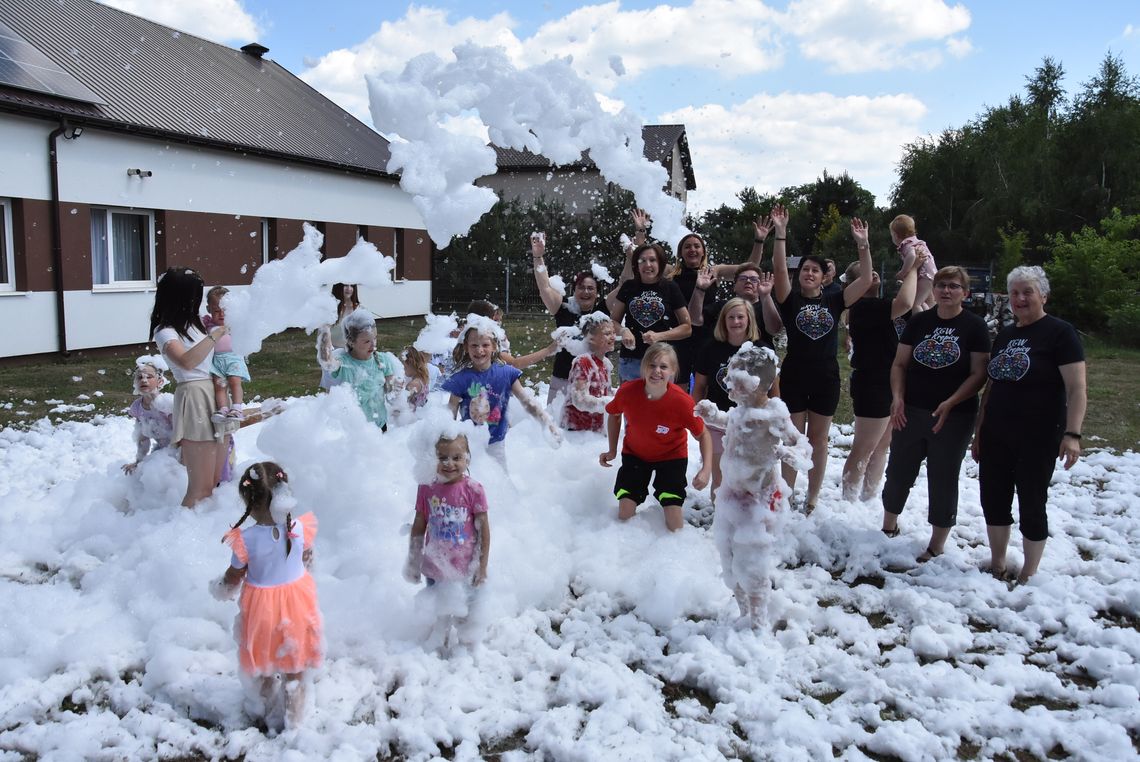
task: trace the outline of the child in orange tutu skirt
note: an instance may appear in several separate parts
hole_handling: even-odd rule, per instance
[[[239,480],[239,492],[246,505],[246,512],[222,540],[233,549],[231,564],[220,583],[219,596],[230,597],[238,585],[242,585],[235,628],[241,670],[256,681],[267,726],[273,731],[294,726],[300,721],[304,706],[303,673],[322,664],[322,625],[315,584],[308,571],[317,524],[312,512],[293,518],[292,511],[296,504],[288,490],[286,473],[273,462],[251,464]],[[257,524],[238,530],[247,517],[252,517]]]

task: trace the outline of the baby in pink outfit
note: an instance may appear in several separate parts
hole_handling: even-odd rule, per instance
[[[889,225],[893,243],[896,245],[901,261],[900,271],[895,275],[895,280],[901,280],[907,271],[914,265],[918,249],[924,249],[927,253],[926,259],[918,265],[918,285],[912,315],[934,306],[933,283],[937,268],[934,257],[924,241],[916,237],[916,228],[914,219],[908,215],[897,215]]]

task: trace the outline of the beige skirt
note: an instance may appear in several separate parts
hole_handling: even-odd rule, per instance
[[[196,442],[215,442],[216,438],[212,417],[216,410],[213,381],[207,379],[182,382],[178,384],[174,393],[173,442],[177,444],[184,440]]]

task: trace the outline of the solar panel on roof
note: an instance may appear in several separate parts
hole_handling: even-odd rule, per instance
[[[103,99],[64,70],[8,26],[0,22],[0,84],[87,103],[106,104]]]

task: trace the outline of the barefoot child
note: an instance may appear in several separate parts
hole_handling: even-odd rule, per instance
[[[603,431],[605,407],[612,399],[614,392],[612,381],[613,364],[607,356],[614,348],[616,335],[613,321],[607,313],[596,312],[583,316],[577,323],[584,336],[588,352],[579,355],[573,360],[568,378],[569,398],[565,406],[563,416],[565,428],[576,431]]]
[[[377,339],[375,318],[367,309],[359,308],[342,321],[347,347],[343,349],[334,349],[328,332],[323,330],[319,357],[321,365],[337,381],[348,384],[354,391],[365,417],[383,430],[387,429],[388,417],[387,394],[395,390],[401,375],[397,359],[390,352],[376,352]]]
[[[407,560],[404,569],[404,577],[409,582],[418,583],[422,574],[429,588],[448,583],[462,585],[469,604],[474,590],[486,580],[490,543],[490,535],[485,492],[480,484],[469,477],[470,451],[467,437],[463,434],[448,435],[444,433],[435,441],[436,476],[432,484],[419,484]],[[442,622],[445,634],[457,622]]]
[[[243,673],[256,681],[267,725],[274,730],[296,726],[303,716],[305,693],[301,680],[305,672],[320,666],[322,659],[322,625],[315,584],[308,571],[317,524],[314,515],[307,512],[294,519],[292,510],[297,503],[288,492],[286,474],[276,463],[266,462],[253,464],[242,474],[238,489],[247,510],[222,540],[233,549],[230,567],[214,591],[217,597],[228,598],[240,584],[239,612],[234,629],[238,644],[239,663]],[[257,523],[244,529],[238,529],[249,516]]]
[[[728,587],[733,591],[740,610],[742,624],[755,628],[764,623],[766,600],[781,538],[779,530],[788,507],[788,489],[780,474],[780,461],[786,461],[798,468],[810,466],[811,448],[806,438],[792,424],[786,405],[778,398],[768,398],[767,392],[776,376],[777,357],[772,349],[746,342],[729,361],[727,379],[729,394],[737,406],[723,412],[709,399],[697,404],[697,413],[709,424],[726,429],[721,466],[724,481],[717,492],[714,536],[722,562],[722,573]]]
[[[158,356],[145,356],[138,358],[133,376],[133,391],[137,396],[128,409],[128,415],[135,420],[133,435],[137,445],[134,463],[123,464],[123,472],[132,474],[139,464],[152,450],[157,450],[170,446],[173,435],[173,394],[160,391],[167,383],[165,362]]]
[[[932,254],[924,241],[917,238],[914,218],[907,215],[898,215],[889,225],[892,241],[896,246],[901,259],[901,267],[893,278],[900,282],[912,267],[917,267],[917,288],[912,313],[916,314],[935,306],[933,287],[934,276],[938,269]],[[920,263],[914,261],[919,250],[925,251],[927,255],[925,261]]]
[[[244,415],[243,406],[244,398],[243,381],[250,381],[246,360],[232,350],[232,337],[227,334],[217,340],[214,351],[211,373],[214,378],[215,398],[217,409],[215,416],[242,419]],[[221,305],[222,298],[228,293],[228,289],[216,285],[207,292],[207,315],[201,320],[207,331],[217,326],[225,326],[225,311]]]
[[[529,413],[543,424],[556,444],[561,442],[561,435],[545,411],[519,381],[522,371],[500,360],[499,344],[503,332],[492,319],[474,314],[469,314],[459,336],[459,341],[454,353],[456,371],[442,383],[442,388],[450,394],[449,405],[453,413],[463,420],[471,420],[477,425],[486,425],[490,435],[489,453],[505,466],[505,438],[509,429],[508,408],[511,396],[515,397]]]
[[[623,384],[605,410],[609,415],[607,427],[609,450],[598,457],[602,466],[608,467],[616,457],[623,416],[626,422],[626,433],[622,448],[622,460],[615,484],[615,495],[619,501],[619,519],[625,521],[633,517],[637,508],[647,497],[650,478],[654,478],[655,497],[663,507],[666,525],[670,531],[678,531],[683,525],[682,507],[687,487],[688,445],[687,431],[699,440],[702,466],[692,482],[698,491],[708,485],[711,474],[712,443],[703,421],[694,414],[692,398],[671,381],[678,368],[676,354],[672,346],[664,342],[655,342],[648,347],[641,361],[641,378]]]

